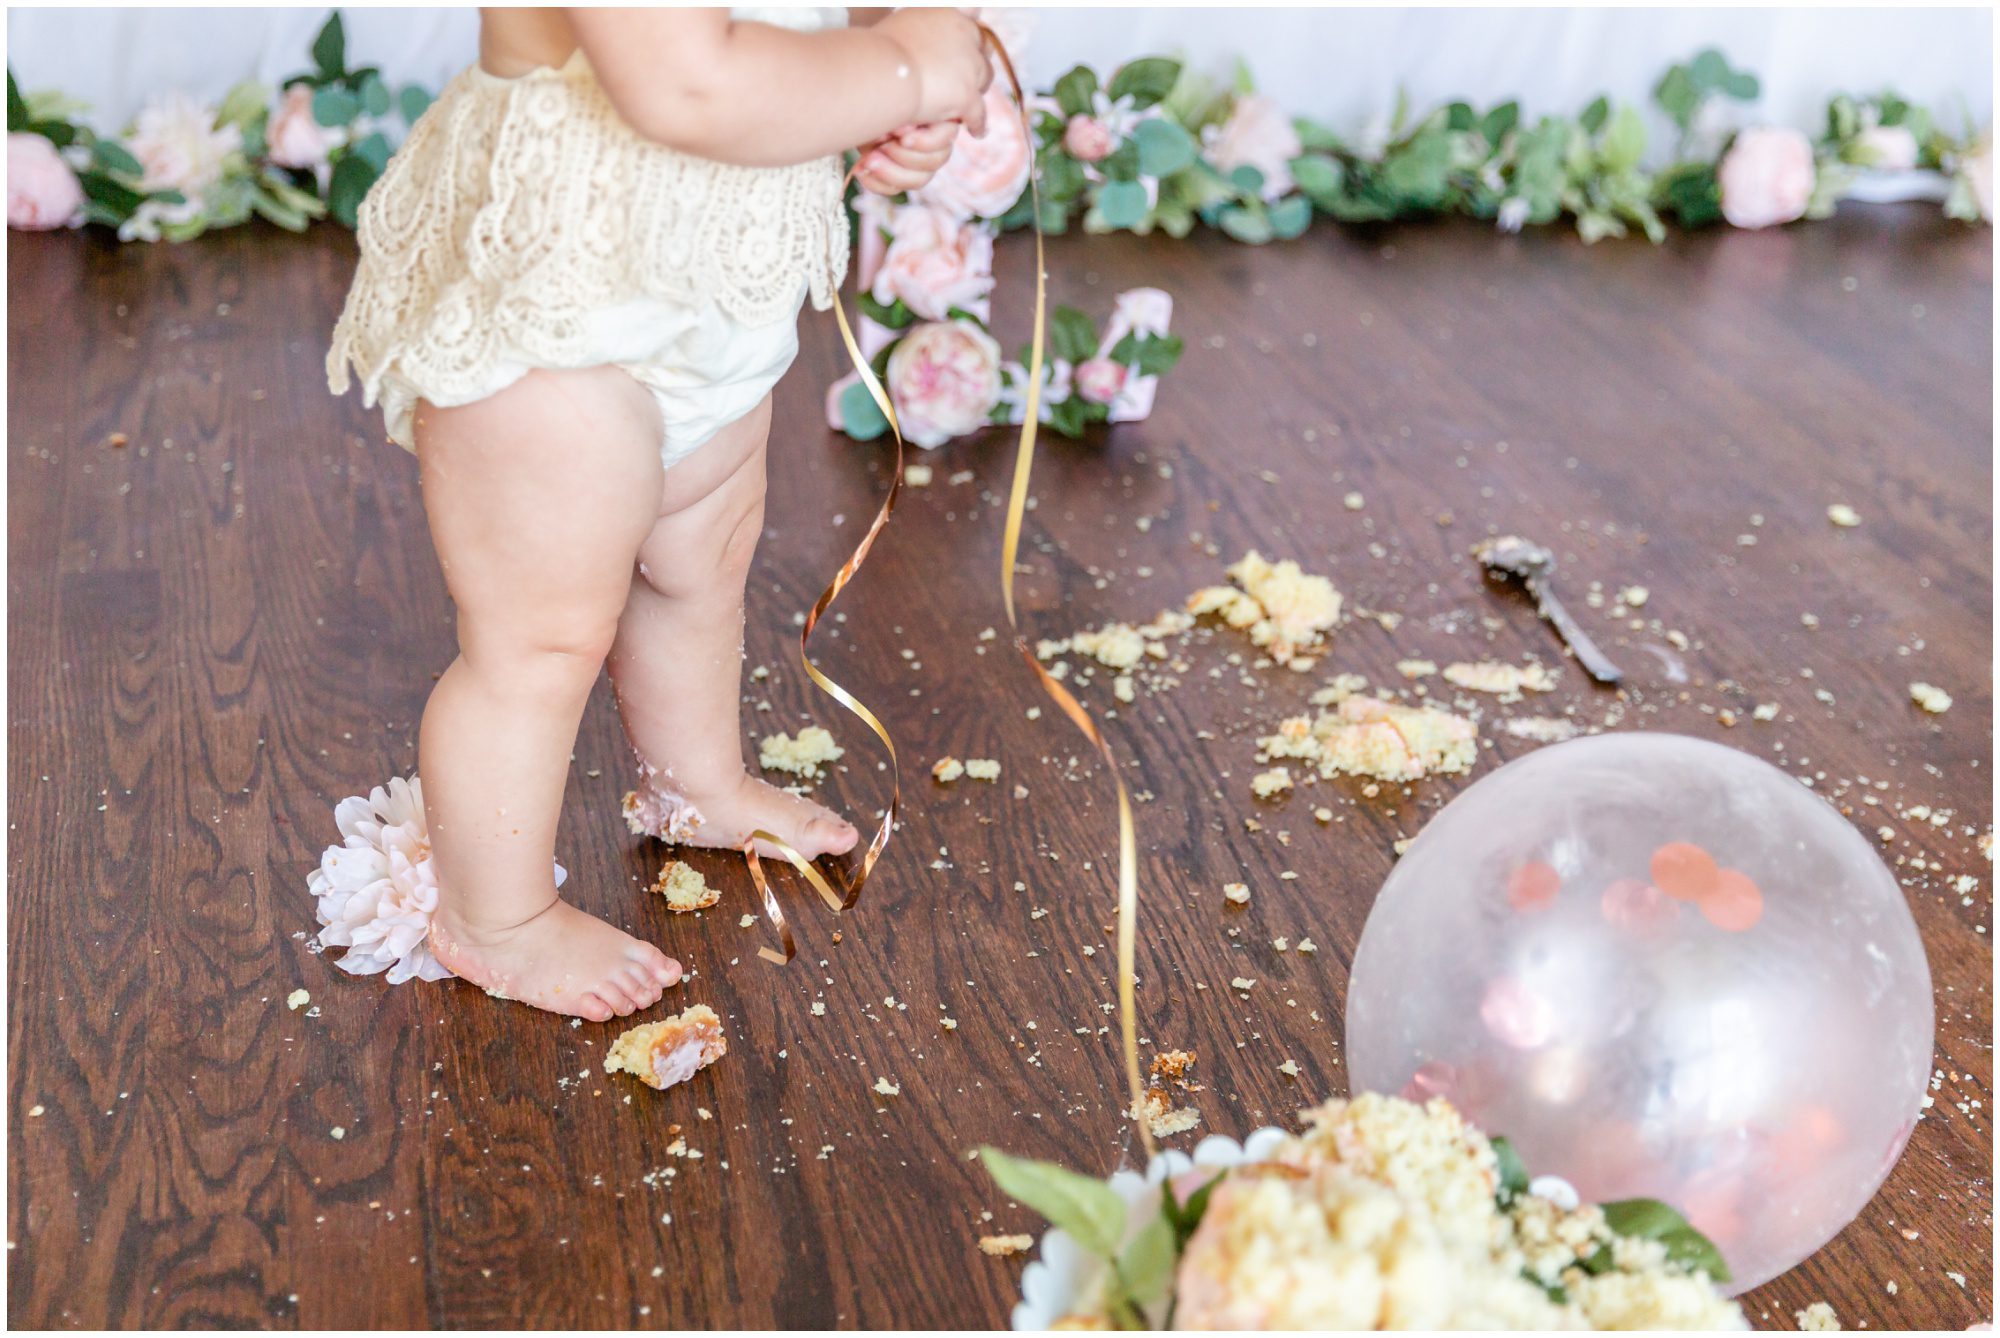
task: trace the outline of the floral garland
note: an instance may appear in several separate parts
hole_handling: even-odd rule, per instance
[[[114,227],[121,241],[182,241],[259,216],[293,232],[326,215],[352,228],[362,200],[386,165],[395,143],[433,100],[427,91],[412,84],[392,93],[376,67],[348,68],[343,20],[336,10],[321,28],[310,50],[314,68],[283,79],[275,91],[253,80],[235,85],[214,108],[176,92],[155,100],[117,137],[101,137],[79,118],[87,108],[57,93],[22,94],[10,68],[8,76],[8,225],[15,229],[43,229],[94,224]]]
[[[1991,133],[1947,131],[1938,115],[1891,92],[1830,98],[1818,137],[1780,126],[1728,127],[1723,106],[1756,99],[1759,81],[1711,49],[1665,71],[1651,98],[1677,129],[1667,167],[1647,169],[1647,125],[1638,108],[1599,97],[1575,115],[1524,120],[1514,100],[1483,110],[1455,100],[1414,119],[1405,102],[1349,139],[1258,94],[1244,68],[1226,88],[1167,57],[1141,57],[1104,78],[1080,64],[1031,101],[1028,133],[995,81],[986,139],[963,138],[939,177],[909,197],[854,196],[863,349],[890,390],[910,442],[929,448],[993,422],[1019,422],[1027,394],[1021,362],[1004,359],[988,327],[995,236],[1031,222],[1030,168],[1040,174],[1043,229],[1187,236],[1198,223],[1251,245],[1300,236],[1318,215],[1352,223],[1462,214],[1511,232],[1570,218],[1584,241],[1716,224],[1758,228],[1830,215],[1840,198],[1930,198],[1967,223],[1992,219]],[[314,38],[311,67],[270,88],[248,80],[211,109],[175,92],[151,103],[121,136],[101,136],[80,119],[85,108],[57,93],[22,94],[8,73],[8,224],[16,228],[110,225],[122,240],[184,240],[258,216],[295,231],[324,215],[352,227],[362,200],[432,95],[413,84],[392,92],[375,67],[349,68],[338,10]],[[1041,417],[1055,430],[1078,437],[1090,423],[1142,420],[1181,350],[1167,293],[1145,287],[1120,295],[1101,333],[1087,312],[1063,306],[1053,312]],[[828,390],[828,423],[863,441],[887,430],[879,409],[851,376]],[[986,10],[1018,66],[1025,33],[1017,15]]]

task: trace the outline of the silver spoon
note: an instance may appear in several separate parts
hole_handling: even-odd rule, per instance
[[[1472,552],[1488,573],[1518,578],[1537,602],[1539,614],[1553,626],[1589,674],[1600,683],[1615,684],[1622,680],[1622,672],[1610,661],[1562,605],[1551,588],[1557,561],[1551,550],[1519,536],[1505,536],[1481,542]]]

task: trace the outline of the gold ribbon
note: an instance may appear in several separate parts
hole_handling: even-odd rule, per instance
[[[1139,1060],[1136,1029],[1135,926],[1137,904],[1136,839],[1131,803],[1113,750],[1087,709],[1039,663],[1020,628],[1014,597],[1014,575],[1037,437],[1046,341],[1045,243],[1038,178],[1031,159],[1029,178],[1035,246],[1035,301],[1025,407],[1003,535],[1001,577],[1003,604],[1016,648],[1042,688],[1103,759],[1116,789],[1119,817],[1117,966],[1121,1038],[1132,1115],[1149,1156],[1156,1148],[1143,1109],[1144,1086]],[[889,806],[844,897],[793,847],[768,831],[754,831],[743,846],[767,918],[780,938],[783,952],[760,948],[762,958],[783,966],[796,954],[793,937],[754,846],[760,838],[778,849],[836,914],[852,908],[888,841],[900,807],[900,771],[893,741],[878,717],[813,664],[805,648],[816,623],[856,573],[893,510],[902,485],[904,444],[893,404],[864,357],[837,296],[833,305],[841,336],[860,379],[887,420],[896,444],[895,469],[889,493],[859,545],[809,612],[800,636],[800,659],[811,680],[867,724],[889,751],[893,791]],[[979,30],[1006,75],[1032,156],[1034,137],[1022,85],[1002,42],[982,23]],[[858,172],[859,162],[848,172],[842,193]]]

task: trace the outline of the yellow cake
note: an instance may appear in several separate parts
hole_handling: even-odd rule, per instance
[[[604,1059],[605,1072],[626,1072],[658,1090],[683,1082],[725,1054],[727,1047],[718,1016],[706,1005],[693,1005],[676,1017],[632,1027],[617,1038]]]

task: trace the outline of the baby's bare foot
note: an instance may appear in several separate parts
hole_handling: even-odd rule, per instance
[[[826,807],[742,773],[731,781],[712,792],[653,793],[627,797],[626,812],[635,829],[674,843],[707,848],[740,848],[754,830],[765,830],[785,840],[807,860],[850,852],[860,839],[857,829]],[[756,842],[758,854],[766,859],[783,857],[769,841]],[[672,822],[648,820],[672,812]]]
[[[682,977],[682,966],[655,948],[558,899],[543,911],[519,925],[497,930],[472,927],[441,909],[434,918],[430,937],[433,953],[446,968],[497,997],[517,1000],[551,1012],[604,1021],[649,1007]]]

